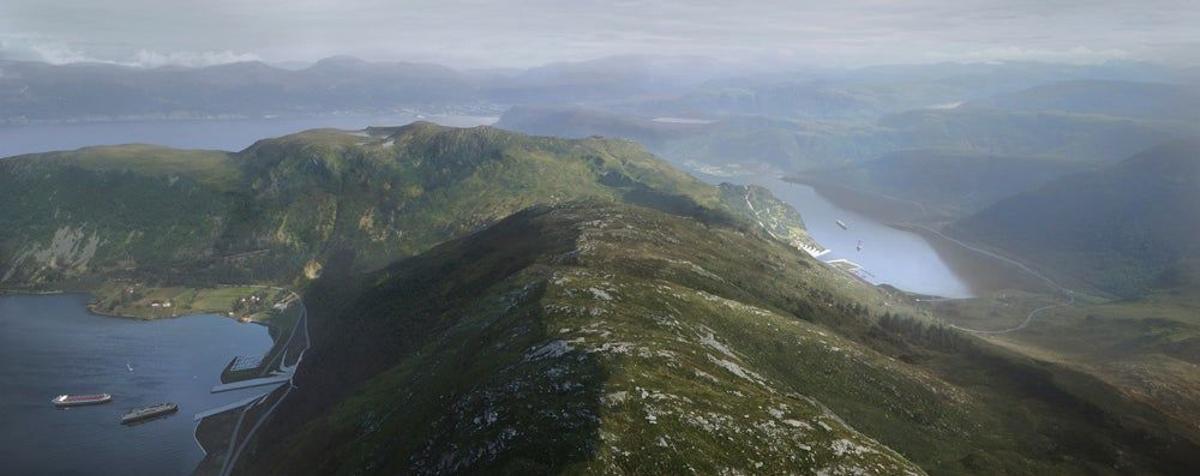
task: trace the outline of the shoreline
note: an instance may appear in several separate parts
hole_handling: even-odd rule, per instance
[[[867,192],[848,187],[815,182],[802,176],[784,176],[780,179],[787,183],[809,187],[817,194],[834,205],[863,215],[888,227],[917,235],[927,243],[942,260],[967,286],[976,298],[998,291],[1016,289],[1038,292],[1046,290],[1045,278],[1034,272],[1013,265],[1017,260],[990,255],[931,231],[939,222],[943,222],[949,216],[931,211],[919,203]],[[911,292],[898,287],[907,294]]]
[[[289,319],[278,319],[280,315],[272,314],[266,319],[244,319],[232,315],[228,312],[197,310],[197,311],[155,316],[130,315],[104,311],[98,308],[99,299],[97,293],[103,291],[97,287],[86,290],[49,289],[45,290],[23,289],[0,289],[0,295],[51,296],[80,295],[89,301],[82,303],[87,313],[92,316],[148,322],[182,317],[207,315],[260,325],[267,329],[271,344],[262,354],[270,359],[264,359],[260,367],[251,370],[255,374],[244,378],[251,379],[279,365],[286,367],[287,351],[300,328],[305,323],[303,303],[298,293],[290,289],[279,286],[257,285],[220,285],[214,288],[196,288],[200,289],[239,288],[266,290],[283,297],[267,304],[267,311],[257,311],[257,315],[272,310],[283,312],[294,306],[300,306],[302,316],[287,330],[282,325],[292,323]],[[203,455],[192,474],[210,473],[223,470],[229,461],[214,461],[213,456],[228,456],[231,450],[235,456],[245,443],[233,449],[222,445],[238,441],[239,432],[233,433],[237,428],[233,423],[233,418],[239,419],[256,406],[277,393],[273,390],[250,399],[245,404],[194,421],[190,431],[193,442]],[[237,356],[233,357],[216,375],[217,382],[224,383]],[[287,306],[281,310],[274,307],[277,302],[288,302]],[[302,350],[293,365],[293,373],[303,355]],[[307,326],[304,325],[304,338],[307,343]],[[207,409],[197,409],[196,413],[201,413]],[[118,285],[119,290],[123,291],[126,287]],[[159,290],[167,288],[148,288]]]
[[[1048,287],[1045,278],[1035,271],[1022,268],[1013,264],[1021,261],[996,255],[991,255],[968,246],[973,244],[960,242],[935,232],[923,225],[895,223],[887,226],[917,235],[924,239],[945,263],[968,284],[977,298],[999,291],[1010,290],[1020,290],[1032,292],[1058,292],[1054,285]]]
[[[148,319],[102,312],[91,305],[95,289],[90,291],[77,289],[18,289],[6,288],[0,290],[0,297],[33,301],[40,298],[59,302],[63,306],[77,310],[87,322],[100,322],[99,329],[115,325],[122,328],[127,327],[118,321],[112,321],[108,324],[104,323],[105,319],[115,319],[147,322],[161,320],[157,318]],[[181,413],[199,412],[221,402],[207,398],[210,392],[206,389],[200,392],[192,392],[189,388],[182,394],[174,396],[182,400],[166,396],[167,390],[158,389],[147,392],[147,398],[179,401]],[[210,353],[209,357],[231,359],[238,355],[262,351],[266,352],[279,347],[283,341],[278,334],[268,332],[266,345],[260,348],[256,346],[233,350],[233,355],[222,352]],[[182,427],[173,429],[164,437],[171,438],[187,430],[191,441],[199,451],[197,464],[207,456],[207,450],[197,437],[197,430],[201,421],[192,421]],[[219,342],[197,335],[182,335],[178,337],[191,342],[185,346],[193,351]],[[224,368],[217,368],[214,373],[200,372],[195,378],[205,381],[212,379],[218,382]],[[228,317],[209,312],[198,312],[161,317],[166,318],[201,316],[207,318]],[[136,363],[148,357],[146,353],[136,352],[128,355]],[[174,373],[176,368],[186,372],[187,365],[181,367],[177,364],[166,368],[168,372]],[[143,331],[141,335],[151,338],[157,338],[155,331]],[[268,321],[252,321],[269,329],[274,326]],[[31,320],[33,316],[14,314],[15,319]],[[192,357],[185,353],[181,362],[190,362]],[[173,416],[193,420],[192,414]],[[242,329],[239,333],[252,332],[259,333],[251,329]],[[186,441],[183,446],[171,446],[182,450],[186,448]],[[187,449],[189,456],[193,450]],[[142,326],[139,322],[133,326]]]
[[[802,175],[782,175],[778,178],[783,182],[810,187],[820,196],[837,206],[866,216],[881,223],[908,222],[933,223],[950,218],[947,214],[931,210],[922,203],[821,181]]]
[[[13,295],[62,295],[60,294],[88,293],[85,291],[50,290],[28,290],[16,289],[0,288],[0,296]]]

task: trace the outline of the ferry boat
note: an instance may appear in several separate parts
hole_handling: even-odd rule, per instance
[[[839,219],[840,220],[835,220],[837,225],[844,230],[847,230],[848,228],[847,224],[843,222],[843,221]]]
[[[131,410],[122,417],[121,424],[128,424],[176,412],[178,409],[177,405],[173,403],[161,403],[142,408]]]
[[[112,399],[111,395],[104,393],[99,394],[79,395],[60,395],[51,400],[56,407],[65,407],[89,405],[108,403]]]

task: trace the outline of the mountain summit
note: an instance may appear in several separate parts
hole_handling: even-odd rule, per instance
[[[765,199],[762,213],[776,213],[770,218],[745,208],[747,193],[736,194],[737,186],[715,187],[701,183],[627,141],[596,139],[570,140],[529,136],[489,127],[461,129],[420,122],[401,127],[378,127],[362,131],[314,130],[258,142],[241,152],[187,151],[140,145],[100,147],[11,158],[0,162],[0,247],[0,284],[22,287],[59,286],[106,276],[135,276],[147,279],[182,279],[218,282],[257,280],[289,282],[306,271],[313,276],[329,258],[352,250],[355,270],[379,269],[399,258],[419,253],[443,241],[475,232],[525,207],[587,198],[625,202],[720,220],[768,221],[788,239],[806,239],[798,215],[773,198]]]

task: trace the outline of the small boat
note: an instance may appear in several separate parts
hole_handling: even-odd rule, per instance
[[[76,395],[60,395],[51,400],[56,407],[65,407],[89,405],[102,404],[111,401],[112,397],[105,392],[100,394]]]
[[[121,424],[128,424],[141,421],[160,416],[174,413],[178,410],[178,406],[173,403],[159,403],[147,407],[131,410],[124,415],[121,420]]]
[[[127,368],[129,372],[133,372],[134,370],[130,363],[128,361],[127,364]]]
[[[863,244],[862,240],[858,240],[857,247],[856,246],[857,250],[858,251],[862,252],[861,251],[863,248]]]
[[[836,220],[836,224],[844,230],[847,230],[848,228],[847,224],[840,220]]]

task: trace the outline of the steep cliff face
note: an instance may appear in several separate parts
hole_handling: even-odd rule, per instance
[[[99,275],[123,273],[134,268],[150,272],[164,272],[211,256],[214,244],[224,226],[232,199],[228,187],[236,186],[236,170],[228,155],[220,152],[182,151],[136,145],[83,149],[78,151],[18,157],[0,161],[0,232],[0,284],[6,287],[51,286]]]
[[[79,276],[87,272],[89,263],[95,255],[101,239],[96,233],[87,234],[83,228],[75,229],[69,226],[64,226],[56,230],[48,243],[31,243],[12,257],[3,275],[0,279],[0,283],[14,280],[32,283],[37,283],[52,279],[57,275],[65,277]]]

